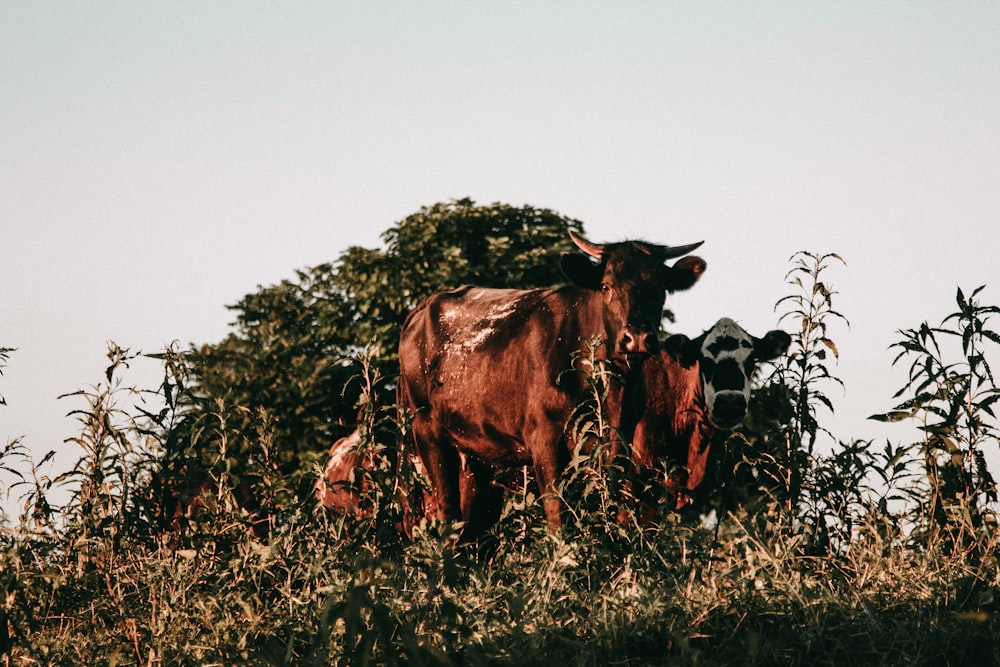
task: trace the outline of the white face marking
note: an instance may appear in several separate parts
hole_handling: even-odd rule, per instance
[[[706,334],[701,349],[701,370],[706,411],[712,421],[721,427],[731,428],[741,421],[749,404],[751,384],[747,371],[747,365],[754,352],[753,338],[732,319],[722,318],[712,326]]]

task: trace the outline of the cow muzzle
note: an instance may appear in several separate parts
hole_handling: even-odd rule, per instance
[[[629,325],[624,328],[619,336],[618,347],[619,353],[629,356],[636,355],[649,355],[657,352],[659,348],[659,344],[657,336],[644,327]]]
[[[740,424],[746,416],[748,407],[746,395],[739,391],[728,390],[717,392],[710,410],[710,421],[718,428],[724,430],[731,430]]]

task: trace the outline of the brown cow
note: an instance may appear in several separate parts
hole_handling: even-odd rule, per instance
[[[561,504],[554,494],[557,479],[576,444],[567,436],[567,420],[586,395],[586,367],[577,373],[567,373],[586,341],[601,340],[594,356],[615,368],[624,381],[610,386],[604,409],[610,423],[628,440],[642,411],[641,358],[658,350],[657,337],[666,293],[691,288],[705,268],[705,261],[691,255],[669,266],[664,261],[685,255],[701,244],[668,247],[636,241],[599,245],[570,234],[576,246],[597,260],[596,264],[582,254],[563,255],[560,268],[574,284],[554,289],[512,290],[466,287],[433,295],[412,311],[403,326],[399,347],[400,372],[398,399],[401,410],[412,414],[412,439],[430,479],[439,519],[465,521],[465,538],[487,529],[500,512],[491,481],[494,466],[533,464],[550,527],[561,526]]]
[[[667,479],[668,492],[675,497],[675,507],[683,507],[704,478],[711,444],[716,433],[734,429],[746,417],[753,375],[758,363],[771,360],[785,353],[791,342],[790,336],[782,330],[771,330],[762,339],[751,335],[730,318],[722,318],[709,329],[693,340],[681,334],[671,336],[665,341],[661,353],[644,360],[643,373],[647,394],[646,409],[635,430],[632,449],[633,461],[640,470],[656,470],[661,461],[676,469]]]
[[[365,489],[364,480],[355,479],[358,468],[372,470],[374,466],[370,456],[365,456],[359,450],[360,432],[356,430],[350,434],[337,440],[331,448],[329,461],[322,476],[318,478],[314,487],[314,494],[318,502],[325,507],[345,512],[352,512],[358,510],[359,500],[359,490]]]
[[[331,448],[329,461],[323,472],[314,485],[314,496],[321,506],[338,514],[348,514],[356,518],[370,516],[375,508],[370,505],[362,506],[362,494],[371,490],[371,481],[368,475],[376,470],[383,455],[370,447],[362,444],[362,437],[358,429],[350,434],[337,440]],[[421,489],[409,488],[399,472],[404,462],[397,459],[387,462],[397,472],[394,493],[402,511],[401,523],[397,527],[403,535],[411,537],[416,526],[429,510],[430,500]],[[406,452],[386,451],[389,456],[409,456]],[[420,463],[408,458],[405,463]]]

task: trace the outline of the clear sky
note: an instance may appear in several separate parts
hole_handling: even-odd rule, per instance
[[[56,473],[77,455],[63,440],[76,432],[66,413],[82,404],[56,396],[101,381],[107,341],[153,353],[169,342],[214,342],[226,335],[232,315],[224,306],[301,268],[336,259],[348,245],[378,246],[380,233],[423,205],[462,197],[550,208],[583,221],[593,241],[636,238],[678,245],[700,239],[709,268],[698,287],[673,299],[678,331],[695,334],[725,314],[758,335],[778,324],[773,304],[789,291],[783,280],[795,251],[838,252],[848,263],[826,275],[851,326],[830,329],[842,355],[834,370],[847,388],[829,387],[837,415],[823,419],[838,438],[905,439],[904,431],[864,420],[888,408],[904,374],[891,366],[895,330],[938,321],[953,310],[955,289],[988,284],[983,300],[1000,305],[1000,2],[157,2],[0,2],[0,347],[16,347],[0,381],[0,442],[19,437],[39,456],[57,448]],[[126,379],[146,387],[156,385],[158,369],[138,363]]]

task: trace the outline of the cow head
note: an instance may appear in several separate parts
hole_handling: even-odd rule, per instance
[[[626,357],[654,353],[658,348],[657,334],[662,318],[666,293],[688,289],[698,280],[706,265],[704,260],[697,256],[684,257],[672,266],[665,264],[666,260],[683,256],[700,246],[702,242],[673,247],[634,241],[606,244],[592,243],[570,231],[569,235],[577,247],[598,262],[594,263],[584,255],[566,254],[561,257],[561,269],[577,287],[601,292],[603,296],[605,324],[614,355]]]
[[[748,333],[732,319],[722,318],[703,334],[693,340],[681,334],[671,336],[664,342],[664,347],[682,366],[689,367],[698,361],[703,388],[706,413],[712,424],[721,429],[728,430],[738,425],[746,416],[750,394],[751,379],[758,363],[771,360],[785,353],[791,342],[790,336],[782,330],[772,330],[760,339]]]

